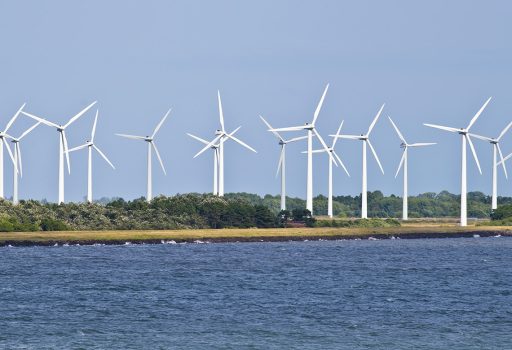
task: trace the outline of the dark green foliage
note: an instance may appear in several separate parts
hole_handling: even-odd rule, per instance
[[[280,212],[280,196],[265,195],[264,197],[247,193],[230,193],[223,197],[192,193],[169,197],[161,196],[154,198],[150,204],[143,198],[127,201],[121,198],[110,200],[103,198],[98,203],[72,203],[60,205],[43,201],[20,201],[19,205],[14,206],[8,201],[0,200],[0,231],[61,230],[65,229],[78,230],[126,230],[177,229],[186,228],[191,229],[210,228],[285,227],[292,220],[303,222],[307,226],[321,226],[354,225],[351,220],[317,222],[305,208],[305,201],[299,198],[287,198],[287,211]],[[460,197],[444,191],[439,193],[427,193],[409,197],[409,217],[455,217],[459,215]],[[385,197],[380,191],[368,192],[368,213],[370,217],[392,218],[401,216],[402,198],[393,195]],[[338,217],[356,217],[360,215],[360,196],[335,196],[333,200],[334,215]],[[480,192],[469,192],[468,197],[468,212],[470,217],[489,218],[491,214],[490,207],[490,197]],[[497,220],[511,216],[512,198],[499,197],[498,202],[503,205],[491,215]],[[327,210],[327,197],[319,196],[314,199],[315,215],[325,215]],[[381,221],[366,223],[362,221],[356,225],[379,225]],[[390,220],[385,225],[391,225]]]
[[[397,227],[401,226],[400,222],[396,219],[383,219],[374,218],[370,219],[366,219],[344,220],[317,220],[313,227],[355,227],[353,228],[360,227],[370,228],[381,227]]]
[[[495,210],[491,213],[491,220],[495,221],[498,220],[503,220],[508,218],[512,218],[512,204],[507,204],[509,205],[502,205],[500,206]]]
[[[44,231],[65,231],[70,230],[70,227],[63,222],[62,221],[50,218],[46,218],[41,221],[40,226],[41,230]]]
[[[409,214],[410,218],[421,217],[456,217],[460,215],[460,196],[444,191],[437,193],[430,192],[409,197]],[[394,195],[386,196],[380,191],[368,192],[368,213],[370,217],[393,218],[401,217],[402,211],[402,198]],[[333,196],[333,214],[338,217],[360,217],[361,195],[356,196]],[[490,208],[491,198],[481,192],[468,192],[468,216],[478,218],[488,218],[491,212]],[[255,205],[265,205],[277,216],[280,210],[280,196],[265,195],[264,197],[246,193],[229,193],[226,198],[243,199]],[[320,195],[313,199],[314,215],[327,215],[327,197]],[[293,212],[294,209],[303,209],[307,206],[304,199],[287,197],[287,209]],[[512,197],[498,197],[499,204],[512,204]]]

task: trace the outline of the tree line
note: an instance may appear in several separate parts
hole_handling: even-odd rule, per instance
[[[5,200],[0,200],[0,231],[101,230],[194,229],[217,228],[284,227],[290,221],[301,222],[307,226],[320,226],[305,208],[305,200],[298,198],[286,198],[289,211],[280,212],[280,196],[267,195],[263,196],[247,193],[230,193],[222,197],[205,194],[190,193],[168,197],[160,196],[147,203],[144,198],[127,201],[121,198],[103,199],[93,204],[79,203],[56,204],[33,200],[22,201],[16,206]],[[455,217],[459,215],[460,197],[444,191],[439,193],[427,193],[409,197],[409,217]],[[401,217],[402,201],[399,196],[384,196],[381,191],[368,192],[368,212],[370,217],[379,218],[394,218]],[[492,213],[490,209],[491,198],[480,192],[469,192],[468,197],[468,216],[479,218],[490,218]],[[338,217],[360,217],[360,196],[338,196],[333,199],[334,214]],[[315,215],[325,215],[327,211],[327,198],[321,195],[314,198]],[[512,197],[499,197],[499,204],[512,204]],[[387,224],[396,224],[387,220]]]

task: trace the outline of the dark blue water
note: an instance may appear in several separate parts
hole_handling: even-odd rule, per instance
[[[0,248],[0,349],[344,349],[512,349],[512,238],[461,239],[211,244]]]

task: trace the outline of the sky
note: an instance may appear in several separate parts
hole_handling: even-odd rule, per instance
[[[242,126],[236,136],[259,151],[255,154],[232,142],[225,144],[225,192],[280,193],[280,180],[275,177],[280,147],[257,116],[262,115],[275,127],[300,125],[311,120],[326,83],[331,84],[316,126],[327,142],[344,119],[343,133],[358,134],[365,132],[381,105],[386,103],[383,113],[370,137],[386,172],[382,176],[375,161],[368,154],[368,189],[401,195],[402,179],[394,177],[401,156],[400,141],[386,117],[391,116],[409,142],[438,142],[435,146],[412,150],[409,155],[409,194],[446,190],[460,194],[460,171],[461,143],[458,135],[423,127],[424,122],[464,128],[488,97],[494,97],[471,131],[495,137],[512,118],[512,48],[510,43],[512,4],[506,1],[224,1],[34,1],[0,1],[0,129],[24,102],[26,111],[62,124],[94,100],[99,103],[67,130],[70,148],[88,140],[96,107],[100,110],[95,142],[117,167],[114,171],[96,154],[93,159],[94,197],[122,197],[130,199],[146,195],[146,150],[145,143],[121,138],[113,133],[149,135],[169,107],[173,110],[155,139],[168,172],[166,177],[153,159],[153,189],[154,195],[212,191],[213,157],[209,151],[194,159],[193,155],[203,147],[185,134],[189,132],[211,140],[219,125],[216,95],[220,89],[227,130]],[[20,183],[20,198],[57,200],[58,136],[55,130],[41,125],[22,141],[23,177]],[[359,194],[361,186],[361,143],[342,139],[335,147],[351,174],[348,178],[340,168],[334,171],[334,195]],[[287,156],[287,194],[306,198],[306,142],[290,145]],[[468,153],[468,190],[491,193],[491,145],[474,139],[483,172],[481,176]],[[66,201],[82,201],[86,195],[87,151],[71,154],[71,174],[66,176]],[[327,193],[327,155],[318,153],[314,158],[314,195]],[[6,196],[12,196],[12,164],[5,159]],[[499,173],[499,194],[512,196],[512,179],[508,181]],[[16,136],[33,123],[24,116],[9,131]],[[512,131],[501,142],[505,154],[512,152]],[[304,134],[290,133],[290,137]]]

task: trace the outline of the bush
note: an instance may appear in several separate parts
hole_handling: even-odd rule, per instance
[[[68,226],[63,222],[62,221],[49,218],[46,218],[41,221],[40,226],[41,230],[44,231],[66,231],[70,230],[69,226]]]

